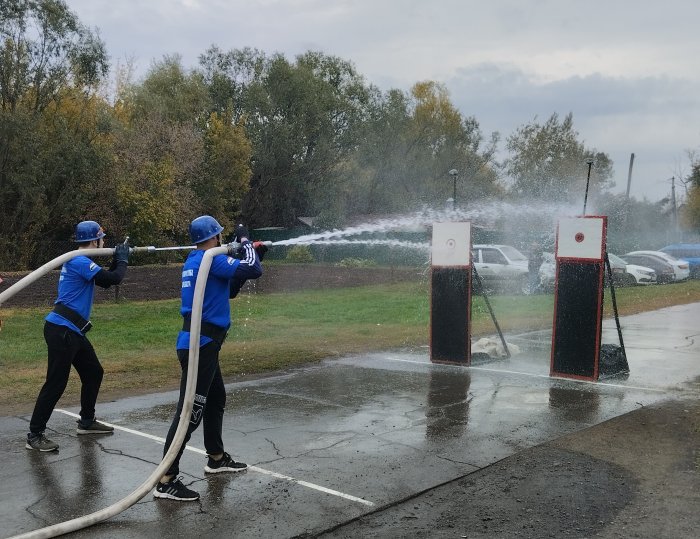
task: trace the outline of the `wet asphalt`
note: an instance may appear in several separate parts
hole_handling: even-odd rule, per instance
[[[149,495],[116,517],[71,535],[77,537],[104,538],[208,537],[412,536],[410,529],[395,525],[411,511],[413,500],[442,491],[440,506],[466,508],[491,498],[509,499],[508,491],[488,489],[488,483],[474,490],[454,489],[445,500],[444,485],[480,477],[478,473],[511,463],[535,485],[540,469],[555,470],[563,449],[543,445],[585,433],[632,412],[652,409],[670,402],[697,401],[700,394],[700,302],[622,318],[630,375],[593,382],[549,378],[550,331],[505,336],[521,350],[511,358],[479,362],[469,367],[430,364],[428,348],[339,358],[253,380],[229,384],[223,437],[228,452],[251,466],[245,473],[205,476],[201,429],[195,433],[181,461],[182,481],[202,494],[199,503],[158,500]],[[39,453],[24,448],[29,416],[0,417],[0,523],[0,537],[11,537],[102,509],[132,492],[150,475],[162,456],[162,442],[176,405],[176,391],[98,403],[98,418],[116,426],[114,434],[77,436],[74,409],[56,409],[49,424],[48,437],[60,444],[59,452]],[[615,469],[595,468],[596,485],[623,500],[634,483],[617,478]],[[618,342],[613,321],[605,321],[603,343]],[[468,529],[444,534],[451,537],[470,537]],[[371,516],[370,528],[362,528],[363,516]],[[579,473],[573,460],[568,475]],[[591,469],[582,464],[580,474],[591,474]],[[403,517],[380,519],[400,511]],[[585,499],[573,502],[585,506]]]

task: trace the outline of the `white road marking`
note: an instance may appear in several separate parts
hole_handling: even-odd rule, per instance
[[[584,384],[588,384],[596,386],[602,386],[646,391],[662,393],[666,393],[668,389],[662,389],[609,383],[565,378],[561,377],[552,377],[548,375],[507,370],[503,369],[494,369],[482,367],[444,364],[436,364],[419,361],[394,358],[387,358],[388,360],[402,362],[424,365],[426,366],[437,365],[441,367],[453,367],[459,369],[463,369],[478,370],[497,373],[513,374],[531,377],[561,381]]]
[[[292,482],[302,486],[335,496],[339,497],[371,507],[375,507],[375,503],[367,500],[331,489],[289,476],[268,470],[255,466],[249,465],[248,470],[271,476],[275,478]],[[153,440],[163,445],[165,444],[165,439],[160,437],[104,421],[100,419],[100,422],[113,427],[114,429]],[[53,410],[75,418],[81,418],[78,414],[62,409],[57,409]],[[186,449],[206,456],[206,451],[186,444]]]

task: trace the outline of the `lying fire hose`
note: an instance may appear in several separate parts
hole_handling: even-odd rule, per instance
[[[183,406],[174,438],[162,461],[144,483],[123,499],[99,511],[77,518],[13,537],[8,539],[30,539],[51,538],[85,528],[108,519],[126,510],[152,491],[160,479],[167,471],[174,460],[184,440],[192,411],[198,371],[200,334],[204,292],[213,257],[223,253],[233,256],[240,246],[239,242],[206,250],[202,259],[196,281],[192,309],[190,332],[188,370]],[[13,295],[56,267],[77,256],[106,256],[114,253],[114,248],[77,249],[60,256],[31,273],[0,294],[0,305]],[[160,250],[153,247],[134,247],[131,252],[153,252]],[[168,249],[191,249],[194,247],[181,247]]]

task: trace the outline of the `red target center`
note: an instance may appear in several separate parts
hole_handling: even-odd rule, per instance
[[[585,237],[583,233],[579,232],[575,234],[575,240],[578,244],[579,243],[583,242]]]

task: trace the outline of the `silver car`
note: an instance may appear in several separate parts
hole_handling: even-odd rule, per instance
[[[491,289],[512,290],[526,294],[529,288],[528,281],[528,258],[515,248],[508,245],[486,244],[472,245],[472,263],[486,286]]]

